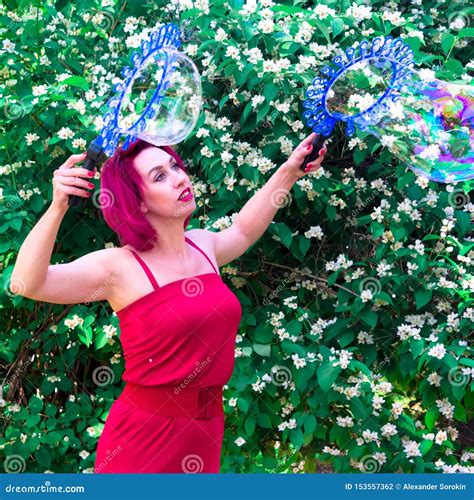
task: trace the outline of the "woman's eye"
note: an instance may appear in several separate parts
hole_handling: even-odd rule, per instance
[[[159,178],[162,177],[164,174],[161,173],[157,175],[154,180],[155,182],[161,179]],[[177,167],[178,169],[180,168],[178,164],[176,163],[175,162],[172,166],[172,168]]]

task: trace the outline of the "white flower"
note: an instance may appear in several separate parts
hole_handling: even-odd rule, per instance
[[[240,52],[238,48],[234,46],[228,46],[225,53],[226,57],[229,57],[235,60],[239,60],[240,58]]]
[[[264,33],[272,33],[274,30],[274,21],[271,19],[264,19],[260,21],[259,20],[258,26],[257,24],[258,29],[262,31]]]
[[[362,302],[366,302],[370,301],[373,297],[373,295],[371,291],[369,290],[363,290],[360,297],[362,301]]]
[[[74,149],[84,149],[86,146],[86,142],[85,140],[81,138],[77,138],[72,141],[72,145]]]
[[[443,398],[443,400],[436,400],[436,403],[441,414],[448,418],[452,418],[453,416],[455,406],[451,404],[447,398]]]
[[[435,440],[436,444],[441,445],[447,438],[447,432],[445,431],[438,431],[436,435]]]
[[[35,133],[27,133],[25,137],[25,139],[27,143],[27,145],[30,145],[37,140],[41,138]]]
[[[79,456],[83,459],[87,458],[90,454],[90,453],[85,450],[82,450],[79,454]]]
[[[432,385],[437,386],[435,387],[440,387],[440,383],[442,379],[442,377],[437,374],[438,373],[432,372],[427,378],[427,379],[431,386]]]
[[[219,27],[215,34],[215,40],[219,42],[221,42],[229,38],[227,33],[226,33],[224,29],[220,28]]]
[[[40,86],[35,86],[32,88],[32,92],[33,96],[40,96],[46,94],[47,94],[48,90],[46,85],[38,85]]]
[[[202,155],[209,158],[213,156],[214,156],[214,152],[210,150],[208,146],[204,146],[200,151],[201,155]]]
[[[373,339],[373,335],[372,335],[367,332],[361,331],[360,333],[359,331],[357,338],[359,343],[364,344],[372,344],[374,343]]]
[[[454,30],[460,30],[466,27],[466,23],[464,19],[462,17],[458,17],[451,22],[449,26],[449,29]]]
[[[3,51],[9,52],[13,52],[15,48],[16,45],[8,39],[4,40],[3,41],[3,48],[2,46]],[[6,31],[5,29],[4,31]]]
[[[433,144],[426,147],[420,154],[419,152],[419,157],[424,159],[431,160],[437,160],[441,154],[440,149],[438,145]]]
[[[430,82],[434,80],[435,80],[435,72],[429,69],[425,68],[422,69],[418,71],[419,75],[419,76],[422,81],[426,82]]]
[[[303,367],[306,366],[306,361],[303,359],[299,358],[298,354],[293,354],[291,357],[293,361],[296,368],[298,369]]]
[[[236,406],[237,402],[237,398],[230,398],[228,402],[229,406],[234,407]]]
[[[57,136],[58,135],[61,139],[68,139],[73,138],[75,134],[70,128],[66,127],[62,127],[58,132]]]
[[[421,456],[421,453],[419,449],[419,443],[416,442],[411,440],[407,440],[402,443],[405,452],[407,456],[408,457],[412,457]]]
[[[390,423],[388,423],[383,426],[382,425],[381,432],[382,436],[387,438],[391,436],[393,436],[397,434],[397,430],[395,425]]]
[[[245,439],[239,436],[235,441],[234,441],[237,446],[241,447],[246,441]]]
[[[235,156],[230,153],[226,151],[223,151],[221,154],[221,158],[223,163],[227,163]]]
[[[382,136],[380,141],[383,146],[390,148],[392,147],[397,137],[392,134],[389,135],[384,135]]]
[[[389,107],[389,112],[392,118],[395,119],[403,119],[405,115],[404,116],[404,112],[403,105],[398,101],[394,102],[390,100]]]
[[[442,359],[446,353],[445,345],[441,344],[437,344],[431,348],[428,352],[430,356],[438,358],[438,359]]]
[[[318,19],[324,19],[328,16],[335,16],[335,10],[330,8],[326,5],[322,4],[318,4],[314,9],[314,13],[317,15]]]
[[[333,363],[334,368],[335,367],[340,365],[342,369],[346,369],[348,366],[353,356],[353,353],[349,351],[342,349],[340,352],[339,357],[339,361]]]
[[[252,103],[252,107],[255,109],[257,106],[265,101],[265,97],[261,95],[257,95],[253,96],[251,101]]]
[[[382,452],[378,452],[373,454],[373,458],[381,465],[382,465],[387,461],[386,454]]]
[[[336,420],[337,420],[337,425],[341,426],[342,427],[353,427],[354,424],[353,419],[353,418],[349,416],[343,417],[338,416]]]
[[[370,7],[365,6],[361,5],[358,5],[354,2],[350,8],[348,9],[347,14],[354,17],[357,21],[361,21],[365,19],[369,19],[371,18],[371,14],[372,8]]]
[[[307,238],[315,237],[320,240],[321,240],[324,235],[324,234],[320,226],[316,226],[311,226],[309,230],[304,233],[304,236]]]

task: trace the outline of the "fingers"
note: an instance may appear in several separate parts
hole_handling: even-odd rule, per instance
[[[78,167],[72,167],[68,168],[61,168],[54,171],[54,176],[60,175],[63,176],[82,177],[89,178],[93,177],[96,170],[92,171],[89,170],[84,168]]]
[[[327,150],[325,146],[322,147],[320,151],[318,157],[314,160],[306,165],[305,172],[311,172],[315,171],[319,169],[323,160]]]
[[[65,177],[67,176],[55,176],[53,183],[54,182],[59,183],[65,185],[71,186],[82,187],[88,189],[92,189],[95,187],[94,184],[89,181],[82,179],[78,177],[76,178],[71,176]]]
[[[63,188],[63,192],[69,195],[75,195],[83,197],[89,197],[91,193],[82,189],[73,187],[74,186],[64,186]]]
[[[72,155],[68,158],[60,168],[61,168],[65,169],[70,168],[76,164],[77,163],[83,161],[86,157],[87,153],[85,151],[84,153]]]
[[[317,135],[315,132],[313,132],[301,142],[297,149],[303,149],[303,150],[308,147],[307,146],[312,144],[313,141]]]

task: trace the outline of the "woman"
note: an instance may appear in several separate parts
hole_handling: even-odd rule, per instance
[[[62,304],[107,300],[119,318],[122,344],[125,359],[124,390],[112,406],[98,443],[95,466],[96,473],[218,472],[224,428],[222,389],[233,372],[235,340],[242,312],[238,299],[220,278],[218,268],[238,258],[264,233],[279,207],[275,200],[287,193],[298,179],[319,168],[326,150],[322,148],[319,158],[303,172],[299,168],[309,152],[315,134],[311,134],[294,150],[289,158],[239,212],[231,226],[219,233],[201,229],[185,230],[196,204],[192,194],[192,186],[181,158],[169,146],[157,147],[140,140],[124,151],[120,148],[104,165],[101,172],[101,208],[106,222],[118,235],[122,246],[92,252],[70,263],[50,265],[51,254],[59,226],[68,208],[69,195],[88,196],[93,185],[87,181],[90,171],[75,165],[85,159],[85,154],[71,156],[53,175],[53,202],[25,240],[19,252],[10,287],[12,291],[36,300]]]

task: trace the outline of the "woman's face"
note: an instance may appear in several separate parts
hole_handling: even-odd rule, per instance
[[[150,147],[140,152],[135,158],[134,163],[135,167],[139,172],[144,182],[144,205],[147,209],[147,213],[169,218],[185,218],[195,210],[196,204],[194,199],[191,182],[188,176],[178,165],[175,159],[165,151],[157,147]],[[179,200],[180,196],[186,188],[189,188],[192,197],[186,196],[184,201]]]

